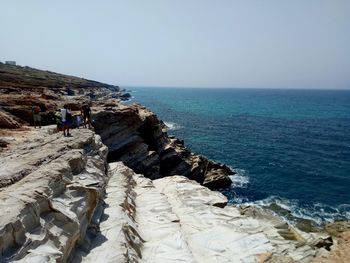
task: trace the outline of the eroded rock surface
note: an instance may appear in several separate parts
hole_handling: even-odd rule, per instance
[[[132,171],[121,163],[114,163],[109,166],[109,182],[106,188],[106,195],[104,201],[103,209],[94,220],[98,223],[98,230],[92,235],[91,246],[86,249],[77,249],[72,258],[72,262],[90,262],[94,263],[103,261],[104,262],[141,262],[141,250],[143,241],[136,230],[137,226],[135,219],[136,210],[135,199],[136,194],[133,190],[135,183]]]
[[[102,142],[100,136],[86,129],[74,130],[73,137],[63,137],[61,133],[54,133],[54,126],[33,131],[28,135],[27,140],[9,148],[6,152],[1,153],[1,177],[6,184],[0,191],[0,262],[102,262],[174,262],[320,262],[346,262],[348,241],[347,231],[332,240],[330,253],[327,247],[329,235],[325,233],[305,233],[291,226],[282,220],[258,208],[226,206],[227,200],[221,193],[212,191],[196,182],[182,176],[173,176],[152,180],[136,173],[121,162],[108,164],[106,161],[108,149]],[[21,159],[17,168],[13,164]]]
[[[161,178],[165,176],[182,175],[187,177],[213,189],[227,187],[232,183],[228,175],[235,174],[227,166],[211,161],[203,156],[194,154],[187,149],[180,140],[173,137],[169,137],[166,131],[166,127],[162,121],[158,120],[157,116],[146,108],[139,105],[129,105],[100,110],[94,114],[94,125],[96,133],[100,134],[103,141],[108,147],[110,152],[109,157],[109,161],[122,161],[136,172],[141,173],[152,179]]]
[[[60,134],[50,134],[43,130],[38,137],[33,136],[32,141],[9,151],[5,155],[1,155],[1,183],[8,186],[0,190],[0,209],[1,213],[0,222],[0,262],[18,261],[23,262],[66,262],[76,246],[83,246],[87,243],[86,236],[88,229],[94,226],[92,219],[97,207],[101,204],[107,177],[105,173],[106,165],[107,148],[102,143],[99,136],[88,130],[80,130],[76,137],[64,137]]]
[[[234,173],[227,166],[216,163],[189,151],[180,140],[167,135],[166,128],[156,115],[140,105],[122,106],[118,102],[122,95],[118,87],[54,73],[24,67],[8,66],[0,63],[0,129],[0,134],[0,262],[216,262],[350,262],[349,247],[349,222],[341,222],[326,226],[324,232],[301,231],[263,209],[252,206],[227,206],[227,200],[221,193],[210,191],[206,186],[212,189],[231,185],[230,175]],[[86,129],[72,130],[73,137],[63,137],[54,126],[35,130],[22,126],[31,122],[31,105],[36,104],[49,110],[54,110],[66,103],[78,111],[82,102],[93,100],[94,126],[97,134]]]
[[[110,180],[107,187],[106,206],[105,212],[101,216],[100,231],[92,243],[92,249],[84,253],[79,252],[75,259],[84,262],[94,262],[102,258],[107,262],[308,262],[320,256],[328,256],[328,252],[321,248],[314,246],[314,242],[325,235],[317,233],[303,233],[270,214],[254,217],[243,214],[241,210],[236,207],[228,206],[223,208],[228,199],[218,192],[214,192],[185,177],[179,176],[168,177],[152,181],[142,175],[136,174],[120,162],[111,164],[110,173]],[[286,238],[286,232],[298,238]]]

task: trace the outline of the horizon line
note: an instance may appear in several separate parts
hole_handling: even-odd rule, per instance
[[[117,85],[121,88],[168,88],[189,89],[248,89],[252,90],[254,89],[275,90],[307,90],[334,91],[350,91],[350,87],[348,88],[313,88],[297,87],[293,88],[287,87],[251,87],[245,86],[247,87],[229,86],[181,86],[169,85],[165,86],[159,85]]]

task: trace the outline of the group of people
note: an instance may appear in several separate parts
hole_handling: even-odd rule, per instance
[[[70,129],[75,127],[79,128],[82,124],[86,128],[87,126],[90,130],[92,128],[91,121],[91,109],[88,103],[81,106],[80,114],[73,115],[72,111],[69,106],[65,104],[62,109],[58,110],[54,116],[56,120],[57,126],[58,129],[63,131],[64,137],[71,136]],[[38,127],[41,128],[41,120],[42,110],[40,106],[34,105],[32,108],[32,112],[34,127]]]
[[[66,103],[63,108],[60,110],[61,116],[61,126],[64,136],[71,136],[70,132],[69,131],[75,120],[75,124],[78,128],[83,124],[85,129],[87,125],[90,130],[91,128],[91,109],[89,105],[87,104],[83,104],[81,108],[81,114],[79,114],[75,116],[72,115],[72,111],[71,110]]]

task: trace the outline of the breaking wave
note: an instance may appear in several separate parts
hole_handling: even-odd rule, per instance
[[[265,199],[252,202],[251,203],[262,207],[270,209],[278,214],[281,209],[288,212],[292,216],[297,218],[301,218],[313,221],[318,224],[327,223],[331,223],[337,220],[350,220],[350,204],[342,204],[334,207],[324,204],[315,202],[310,204],[311,203],[304,203],[298,200],[291,200],[275,196],[272,196]]]
[[[176,123],[172,122],[165,122],[163,123],[167,126],[168,130],[178,130],[184,127]]]
[[[232,168],[230,169],[237,173],[236,174],[229,177],[231,178],[232,183],[231,187],[234,188],[246,188],[249,183],[249,178],[245,170],[244,169]]]
[[[249,178],[249,174],[245,169],[231,168],[237,174],[230,176],[232,183],[230,189],[224,190],[224,194],[228,197],[229,203],[239,205],[241,204],[258,206],[269,210],[291,222],[295,219],[300,218],[312,221],[319,225],[325,223],[331,223],[340,220],[350,220],[350,204],[341,204],[336,206],[332,206],[316,202],[305,202],[295,199],[291,200],[277,196],[270,196],[266,198],[254,201],[252,201],[252,197],[248,195],[250,182]]]

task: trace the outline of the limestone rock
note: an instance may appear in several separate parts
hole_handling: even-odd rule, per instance
[[[19,128],[20,126],[20,125],[14,118],[14,117],[2,110],[0,110],[0,128],[12,129]]]
[[[252,206],[228,206],[226,196],[208,189],[227,187],[232,183],[228,176],[233,174],[229,167],[209,160],[203,156],[193,153],[184,146],[184,142],[167,134],[165,125],[156,115],[140,105],[123,106],[119,104],[122,93],[119,87],[50,72],[23,67],[6,66],[0,62],[0,127],[11,128],[0,140],[6,147],[0,150],[0,262],[235,262],[349,262],[349,227],[347,221],[325,226],[326,232],[313,232],[315,227],[306,225],[307,232],[303,232],[266,210]],[[19,126],[31,123],[31,105],[36,104],[51,112],[65,104],[78,111],[82,102],[93,100],[93,124],[98,135],[88,129],[72,130],[73,137],[63,137],[53,125],[39,129],[22,129],[21,138],[12,136]],[[43,123],[48,117],[43,113]]]
[[[349,251],[350,243],[350,231],[345,231],[338,235],[337,239],[336,237],[336,242],[331,251],[329,254],[323,255],[313,260],[312,262],[315,263],[344,262],[350,262],[350,249]]]
[[[108,147],[110,151],[109,157],[109,161],[122,161],[136,172],[141,173],[152,179],[160,178],[165,176],[182,175],[201,183],[212,189],[228,187],[231,183],[229,176],[235,173],[227,167],[209,160],[203,156],[197,155],[189,151],[178,139],[168,136],[164,123],[158,119],[156,115],[140,105],[123,106],[115,107],[110,110],[98,110],[93,116],[93,124],[96,132],[101,135],[102,140]]]
[[[325,225],[324,229],[330,234],[334,236],[337,236],[344,232],[350,231],[350,222],[344,221],[337,221],[339,222],[330,223]]]
[[[132,171],[121,163],[112,163],[109,168],[109,182],[106,188],[106,195],[104,208],[95,220],[99,223],[97,232],[93,236],[90,246],[88,250],[77,249],[72,258],[74,262],[100,262],[103,258],[103,262],[139,262],[142,256],[141,255],[142,240],[136,230],[135,216],[136,208],[134,203],[135,197],[133,190],[135,184],[134,179],[131,175]]]
[[[278,232],[282,225],[281,220],[272,216],[267,217],[255,218],[241,214],[238,208],[225,206],[228,199],[218,192],[214,192],[184,177],[178,176],[168,177],[152,181],[144,176],[136,174],[120,162],[110,164],[110,178],[106,191],[106,207],[100,218],[100,230],[92,241],[92,249],[84,252],[78,250],[73,257],[83,262],[92,262],[102,258],[107,262],[307,262],[313,259],[318,253],[317,248],[311,247],[308,243],[300,244],[300,240],[293,240],[287,239]]]
[[[0,148],[3,148],[8,147],[6,146],[10,143],[5,140],[0,138]]]
[[[168,201],[171,205],[173,211],[179,219],[183,235],[197,263],[198,262],[263,262],[266,260],[273,262],[306,262],[311,260],[318,254],[318,250],[310,244],[315,240],[315,236],[306,233],[300,234],[298,230],[294,229],[288,225],[286,229],[296,233],[301,236],[299,240],[286,238],[280,232],[279,226],[284,222],[272,215],[260,217],[256,214],[254,218],[250,216],[242,215],[238,208],[230,206],[223,207],[217,204],[225,203],[226,199],[223,195],[217,192],[213,192],[183,177],[174,176],[156,180],[153,182],[157,189],[167,197]],[[301,238],[305,243],[300,243]]]
[[[89,241],[86,234],[93,225],[92,219],[97,209],[101,205],[107,177],[105,173],[106,159],[106,151],[101,151],[103,147],[100,137],[88,130],[80,130],[75,133],[75,137],[64,137],[60,134],[48,134],[43,128],[35,137],[29,138],[30,142],[1,154],[1,170],[0,179],[3,185],[8,186],[0,190],[0,207],[1,211],[0,224],[0,262],[12,261],[29,262],[66,262],[76,247],[83,246]]]
[[[343,262],[347,258],[348,237],[345,231],[334,242],[329,253],[320,242],[327,243],[328,237],[321,233],[304,233],[287,224],[282,220],[264,210],[256,208],[227,206],[227,198],[220,193],[213,191],[183,176],[173,176],[152,180],[136,173],[121,162],[106,164],[108,149],[102,142],[100,137],[87,129],[73,130],[73,137],[63,137],[61,133],[54,133],[55,127],[46,127],[29,134],[26,142],[11,148],[0,155],[1,166],[7,170],[1,170],[1,178],[13,179],[0,190],[0,262],[97,262],[102,259],[107,262],[309,262],[313,260]]]

